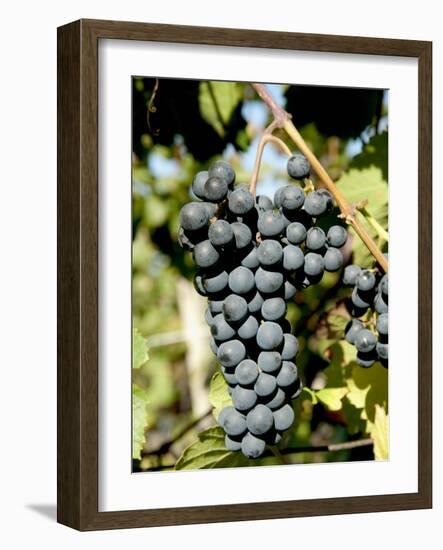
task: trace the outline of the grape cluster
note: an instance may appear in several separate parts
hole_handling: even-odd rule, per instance
[[[350,310],[353,318],[345,328],[345,337],[347,341],[355,346],[357,350],[357,363],[363,367],[371,367],[378,359],[386,368],[388,364],[388,274],[382,274],[377,270],[363,269],[359,266],[354,264],[346,267],[343,274],[343,283],[352,287]],[[363,321],[363,317],[368,321]]]
[[[333,208],[332,198],[328,191],[318,190],[306,194],[300,185],[287,185],[277,190],[273,201],[265,196],[254,197],[245,184],[234,187],[235,171],[225,161],[215,161],[208,170],[197,173],[192,184],[193,194],[200,200],[184,205],[180,214],[179,241],[183,247],[191,251],[197,268],[194,283],[198,293],[209,299],[205,317],[211,331],[210,347],[217,357],[234,406],[223,408],[217,420],[224,430],[226,447],[232,451],[242,451],[248,458],[257,458],[263,454],[266,444],[274,445],[280,441],[282,433],[293,424],[295,416],[290,402],[300,394],[301,386],[295,361],[298,350],[298,342],[286,317],[287,302],[294,298],[297,290],[319,281],[325,271],[336,271],[342,267],[343,259],[340,250],[347,238],[347,232],[342,226],[334,225],[326,232],[316,225],[317,220]],[[304,155],[296,154],[288,160],[287,173],[298,182],[309,176],[310,165]]]

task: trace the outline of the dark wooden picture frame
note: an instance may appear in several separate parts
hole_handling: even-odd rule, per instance
[[[432,326],[432,241],[431,237],[432,181],[432,42],[307,34],[91,20],[80,20],[58,28],[58,522],[80,530],[92,530],[339,514],[428,508],[432,507]],[[98,43],[100,39],[155,41],[177,43],[410,57],[418,59],[419,74],[418,165],[419,264],[418,415],[418,489],[416,493],[192,507],[109,512],[98,512],[98,187]]]

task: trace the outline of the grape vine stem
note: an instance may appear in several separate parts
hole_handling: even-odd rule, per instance
[[[274,122],[267,127],[263,133],[258,145],[257,150],[254,166],[251,178],[249,187],[249,191],[256,197],[256,189],[260,167],[264,148],[267,143],[273,143],[281,149],[283,153],[290,157],[292,155],[291,151],[285,143],[280,139],[272,135],[272,131],[273,131],[275,127]]]
[[[338,206],[345,221],[350,225],[365,244],[373,256],[386,273],[388,270],[388,261],[368,232],[362,225],[357,218],[356,208],[352,205],[348,203],[318,159],[310,149],[301,135],[291,120],[291,115],[275,102],[268,90],[263,84],[257,83],[250,84],[262,100],[268,107],[272,113],[274,119],[270,126],[266,129],[261,141],[276,128],[283,128],[297,147],[306,157],[319,178],[333,196]],[[256,164],[260,165],[262,151],[257,155]],[[259,171],[254,167],[254,173]],[[266,142],[266,139],[262,146],[262,150]],[[256,181],[253,188],[255,189]]]

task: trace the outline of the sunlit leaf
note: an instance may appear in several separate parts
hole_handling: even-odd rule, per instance
[[[201,81],[199,89],[199,103],[201,115],[217,132],[222,137],[224,137],[226,130],[229,125],[232,114],[243,97],[243,87],[240,83],[231,82]]]
[[[315,392],[317,399],[325,405],[329,410],[334,411],[339,411],[342,407],[342,400],[348,391],[348,388],[324,388]]]
[[[223,408],[232,405],[232,401],[227,389],[227,384],[223,376],[220,372],[216,372],[213,376],[211,380],[209,394],[209,400],[214,409],[213,413],[216,419],[217,419],[220,412]]]
[[[388,418],[385,408],[377,404],[375,407],[375,414],[374,423],[368,423],[368,430],[374,442],[374,453],[376,460],[387,460],[389,455],[389,429]]]
[[[178,460],[175,466],[176,470],[189,469],[203,469],[227,467],[236,467],[248,465],[250,461],[240,452],[231,452],[227,450],[224,443],[225,435],[221,427],[212,427],[200,433],[197,441],[186,448]]]
[[[360,169],[352,168],[342,175],[340,179],[337,181],[337,185],[349,203],[357,205],[363,201],[368,201],[367,209],[372,216],[377,220],[384,229],[387,229],[388,219],[388,185],[383,177],[383,173],[381,168],[372,164],[368,166]],[[353,245],[354,262],[364,267],[370,267],[373,263],[373,258],[366,246],[356,234],[354,234]],[[359,214],[358,217],[372,237],[376,240],[377,234],[375,231],[365,220],[363,216]]]

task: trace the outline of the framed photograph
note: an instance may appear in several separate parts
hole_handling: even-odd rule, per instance
[[[58,522],[80,530],[124,528],[428,508],[432,507],[431,325],[432,207],[432,46],[431,42],[88,20],[80,20],[58,28]]]

